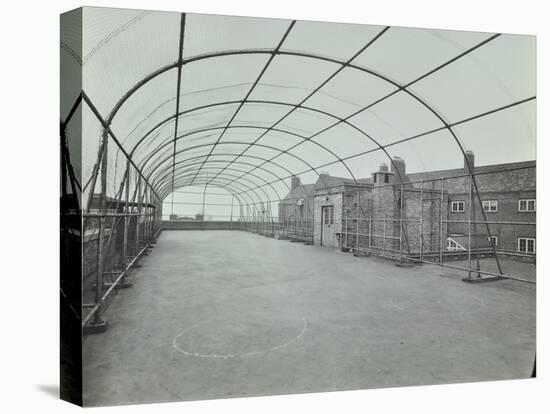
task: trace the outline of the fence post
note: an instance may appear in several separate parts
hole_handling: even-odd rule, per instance
[[[423,207],[423,192],[424,182],[421,183],[420,194],[420,225],[419,223],[420,229],[420,250],[419,255],[420,263],[422,263],[423,259],[423,244],[424,240],[423,229],[423,212],[424,214]]]
[[[399,241],[400,245],[399,258],[399,262],[402,263],[403,257],[403,209],[404,199],[403,188],[403,184],[401,184],[400,187],[400,232]]]
[[[97,258],[95,296],[95,303],[97,306],[91,323],[84,327],[84,334],[104,332],[107,328],[108,322],[101,318],[101,314],[102,308],[101,304],[103,291],[104,277],[104,263],[105,259],[104,242],[105,220],[106,208],[107,175],[108,149],[108,138],[107,131],[103,132],[103,151],[101,161],[101,180],[99,204],[99,211],[100,213],[98,229],[98,249]],[[93,190],[90,197],[94,198]]]
[[[468,178],[469,189],[468,194],[468,238],[468,278],[472,279],[472,272],[471,251],[472,251],[471,247],[472,243],[471,238],[471,226],[473,205],[472,200],[473,202],[472,191],[472,182],[471,175],[469,175]]]
[[[443,262],[443,218],[444,196],[444,189],[443,191],[444,183],[444,179],[441,179],[440,203],[439,214],[440,218],[439,222],[440,222],[439,253],[439,263],[442,264]]]

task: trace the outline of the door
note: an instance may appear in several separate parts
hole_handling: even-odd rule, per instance
[[[321,219],[321,246],[337,247],[337,243],[334,224],[334,206],[323,206],[321,210],[322,215]]]

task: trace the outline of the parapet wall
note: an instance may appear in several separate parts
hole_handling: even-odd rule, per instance
[[[239,230],[239,222],[221,221],[163,221],[162,226],[163,230]]]

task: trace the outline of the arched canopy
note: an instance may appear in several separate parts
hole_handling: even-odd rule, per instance
[[[199,186],[220,187],[237,197],[241,204],[276,203],[290,191],[287,183],[292,175],[302,176],[302,183],[316,181],[322,172],[354,180],[369,177],[382,161],[391,164],[395,155],[406,158],[408,172],[432,171],[462,166],[465,149],[475,151],[477,164],[491,164],[535,159],[535,38],[529,36],[286,20],[86,7],[74,27],[82,24],[82,50],[68,38],[62,45],[61,58],[65,65],[83,69],[83,92],[62,99],[73,104],[62,109],[62,126],[69,135],[82,123],[82,178],[85,198],[89,191],[104,137],[110,141],[108,155],[108,196],[117,196],[126,173],[131,175],[130,185],[135,187],[140,180],[159,203],[177,189]]]

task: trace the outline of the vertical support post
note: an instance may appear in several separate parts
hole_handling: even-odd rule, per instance
[[[423,207],[424,203],[423,198],[423,190],[424,182],[421,183],[420,194],[420,221],[419,225],[420,229],[419,228],[420,234],[420,248],[419,257],[421,263],[423,260],[423,247],[424,241],[423,226],[423,213],[424,215]]]
[[[360,217],[360,208],[361,210],[360,203],[360,193],[358,189],[357,192],[357,199],[356,220],[356,227],[355,248],[355,252],[357,253],[359,249],[360,244],[359,241],[359,237]]]
[[[480,263],[479,252],[477,248],[477,229],[475,209],[475,204],[472,209],[473,233],[473,244],[476,257],[476,262],[477,278],[481,278],[480,267]],[[489,229],[486,218],[483,211],[483,207],[478,193],[478,199],[480,203],[480,207],[486,223],[487,231]],[[472,185],[474,178],[472,173],[470,173],[469,178]],[[471,201],[473,201],[473,186],[472,188]],[[500,270],[500,265],[498,262],[499,269],[499,273],[503,274]],[[490,234],[489,230],[487,234]]]
[[[372,218],[369,218],[368,221],[368,249],[369,255],[371,252],[371,248],[372,230]]]
[[[400,187],[400,233],[399,240],[400,246],[399,257],[399,261],[402,262],[403,258],[403,207],[404,201],[403,184],[401,184]]]
[[[99,216],[98,239],[98,248],[96,274],[95,302],[98,306],[93,318],[92,326],[99,331],[106,330],[107,322],[101,319],[101,313],[102,309],[101,302],[103,290],[104,278],[104,265],[105,261],[104,240],[106,205],[107,178],[108,146],[108,136],[107,131],[104,131],[103,136],[103,150],[101,162],[101,180],[99,206],[100,218]],[[90,197],[94,197],[93,192]]]
[[[439,263],[442,264],[443,262],[443,218],[444,196],[444,179],[441,179],[440,203],[439,214],[439,227],[440,232],[439,243]]]
[[[343,230],[341,244],[340,242],[341,247],[347,247],[348,227],[348,218],[346,212],[345,214],[343,218],[343,224],[344,228]]]
[[[144,214],[145,239],[145,243],[149,248],[151,240],[150,221],[150,197],[151,193],[149,188],[147,186],[146,195],[146,206]]]
[[[123,246],[123,250],[122,257],[123,255],[122,265],[125,267],[128,261],[128,235],[130,214],[129,207],[129,200],[130,178],[130,163],[131,162],[127,161],[127,179],[125,189],[125,201],[124,210],[125,214],[124,219],[124,223]]]
[[[386,218],[381,219],[383,220],[383,256],[387,255],[386,254]]]
[[[139,254],[140,248],[140,241],[141,235],[140,228],[140,224],[142,208],[142,188],[141,184],[142,180],[140,176],[137,183],[138,189],[138,203],[136,219],[136,238],[135,255]]]
[[[468,192],[468,245],[468,278],[472,279],[472,272],[471,251],[472,251],[471,246],[471,236],[472,236],[471,232],[473,203],[472,190],[472,179],[471,174],[468,177],[468,183],[469,187]]]
[[[203,221],[206,221],[205,212],[205,202],[207,186],[206,184],[203,191],[202,204],[202,217]]]
[[[233,215],[234,199],[234,195],[232,195],[231,204],[231,208],[230,225],[230,229],[233,229]]]

